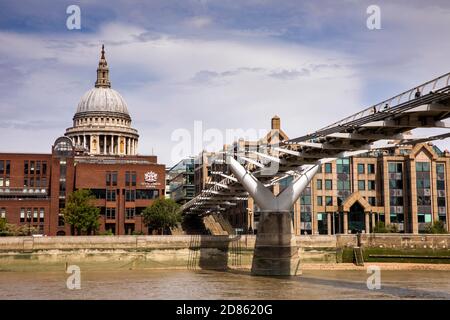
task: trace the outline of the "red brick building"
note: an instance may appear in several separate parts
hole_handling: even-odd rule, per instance
[[[103,49],[97,72],[97,80],[94,88],[88,91],[82,98],[73,119],[73,127],[66,129],[66,135],[55,140],[51,154],[11,153],[0,153],[0,218],[6,218],[8,223],[31,226],[37,229],[39,233],[47,235],[71,235],[73,231],[70,225],[65,224],[62,211],[71,192],[77,189],[90,189],[96,197],[95,203],[101,210],[100,231],[110,230],[115,234],[130,234],[134,232],[149,233],[142,220],[141,212],[157,198],[164,197],[165,179],[165,166],[157,163],[157,156],[140,156],[137,152],[138,133],[131,126],[131,119],[125,102],[118,92],[112,89],[109,79],[109,72]]]

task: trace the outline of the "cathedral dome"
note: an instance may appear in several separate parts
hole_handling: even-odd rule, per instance
[[[121,95],[116,91],[110,88],[106,87],[95,87],[84,94],[79,103],[77,109],[76,114],[93,112],[110,113],[119,113],[130,116],[129,115],[128,109],[125,101]]]
[[[71,139],[76,149],[89,155],[114,156],[118,155],[123,156],[137,154],[138,132],[131,125],[131,120],[126,103],[122,96],[116,91],[111,88],[111,83],[109,79],[109,70],[105,55],[104,46],[102,46],[101,56],[97,70],[97,79],[95,83],[95,87],[85,93],[78,104],[76,113],[73,118],[73,126],[66,129],[65,136]]]

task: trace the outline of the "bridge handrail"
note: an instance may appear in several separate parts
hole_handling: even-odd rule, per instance
[[[391,104],[393,100],[397,99],[396,105],[406,102],[411,101],[411,97],[413,92],[419,91],[422,96],[423,91],[428,85],[433,84],[432,88],[429,90],[438,90],[444,88],[448,86],[450,81],[450,72],[431,80],[426,82],[411,89],[405,91],[395,96],[385,100],[377,104],[371,106],[363,110],[329,125],[320,129],[315,132],[319,132],[333,127],[340,126],[344,124],[366,116],[370,115],[374,113],[374,111],[378,112],[387,105],[390,108],[394,107]],[[438,82],[447,78],[443,85],[436,88]],[[409,93],[408,98],[406,101],[401,102],[402,97]]]

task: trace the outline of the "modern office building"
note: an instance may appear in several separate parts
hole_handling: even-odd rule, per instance
[[[143,221],[141,212],[157,198],[164,197],[165,183],[165,166],[157,163],[157,156],[143,156],[138,154],[138,131],[131,126],[131,118],[125,101],[118,92],[112,89],[104,49],[103,47],[97,71],[97,80],[94,88],[90,90],[81,98],[73,119],[73,126],[67,129],[65,135],[56,139],[49,154],[15,153],[0,153],[0,216],[12,224],[33,226],[40,234],[51,235],[67,235],[74,234],[71,226],[65,223],[62,211],[71,192],[78,189],[90,189],[96,197],[95,203],[101,210],[100,231],[110,230],[115,234],[129,234],[136,232],[147,234],[148,230]]]
[[[450,196],[448,184],[450,180],[450,153],[442,150],[430,143],[421,143],[413,146],[407,145],[392,149],[368,153],[355,157],[340,159],[324,164],[292,208],[293,225],[296,234],[335,234],[340,233],[373,232],[378,221],[382,222],[396,232],[415,233],[424,232],[429,224],[439,220],[444,222],[446,228],[450,231],[448,222],[449,218],[448,200]],[[206,187],[219,181],[223,178],[213,173],[221,172],[230,175],[222,161],[223,153],[204,153],[197,157],[194,179],[196,195]],[[250,196],[247,200],[238,202],[222,213],[235,228],[253,232],[258,230],[259,210]],[[224,148],[238,150],[248,158],[252,158],[251,150],[255,150],[268,141],[273,141],[274,137],[281,141],[289,139],[281,129],[279,116],[272,118],[271,131],[260,141],[238,141]],[[273,186],[272,190],[276,195],[292,181],[292,177],[288,177]]]
[[[183,204],[192,199],[195,193],[194,178],[194,158],[188,158],[180,161],[168,170],[167,173],[168,186],[170,190],[170,198],[179,204]]]

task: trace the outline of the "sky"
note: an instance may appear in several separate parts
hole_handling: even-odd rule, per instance
[[[396,1],[334,0],[300,1],[243,0],[239,1],[216,0],[154,1],[61,1],[0,0],[0,152],[50,152],[52,143],[70,127],[78,103],[83,94],[94,86],[101,45],[105,46],[112,87],[124,97],[133,120],[132,124],[139,132],[139,154],[157,154],[160,163],[170,166],[186,154],[194,154],[203,149],[216,149],[233,138],[229,131],[261,132],[270,128],[270,118],[275,115],[281,116],[282,129],[292,138],[311,132],[417,85],[450,71],[450,1]],[[66,23],[69,16],[65,11],[70,4],[80,6],[81,29],[68,30]],[[370,30],[367,26],[367,9],[371,4],[380,7],[381,29]],[[190,135],[191,143],[179,154],[180,132]],[[436,142],[443,150],[450,147],[449,140]],[[222,133],[223,140],[211,138]]]

